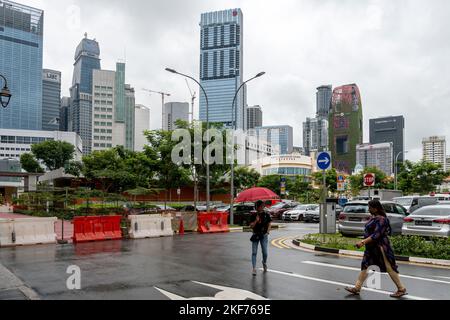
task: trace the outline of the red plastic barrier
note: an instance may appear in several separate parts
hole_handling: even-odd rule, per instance
[[[74,229],[73,242],[76,243],[93,241],[116,240],[122,239],[122,235],[120,225],[121,220],[122,216],[88,216],[86,217],[75,217],[73,221]]]
[[[204,212],[198,214],[198,233],[215,233],[228,232],[230,231],[228,223],[228,213],[216,212]]]

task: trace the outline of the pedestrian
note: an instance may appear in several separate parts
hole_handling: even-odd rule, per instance
[[[401,282],[399,275],[398,267],[396,263],[395,256],[389,240],[392,231],[389,220],[383,207],[380,201],[376,200],[369,201],[369,210],[371,218],[366,225],[364,239],[356,244],[357,248],[365,246],[365,250],[361,267],[361,272],[357,281],[355,287],[350,287],[344,288],[354,295],[359,295],[362,287],[368,276],[368,267],[377,265],[382,273],[388,273],[390,277],[397,287],[397,291],[390,296],[396,299],[408,294],[406,289]]]
[[[258,245],[261,244],[262,253],[263,259],[263,266],[264,272],[267,272],[268,246],[268,239],[271,227],[272,220],[270,215],[265,209],[265,204],[262,200],[258,200],[255,205],[256,212],[252,214],[250,222],[250,226],[253,230],[253,234],[251,238],[252,244],[252,264],[253,268],[252,272],[253,276],[257,276],[256,266],[256,262],[258,249]]]

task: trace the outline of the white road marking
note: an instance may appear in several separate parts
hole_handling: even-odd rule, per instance
[[[438,276],[434,276],[432,277],[445,279],[450,279],[450,277]]]
[[[313,281],[325,283],[344,287],[353,287],[353,284],[349,284],[333,281],[317,278],[306,276],[305,276],[298,274],[290,273],[279,271],[269,269],[268,272],[270,272],[274,273],[291,277],[299,278]],[[364,287],[363,286],[362,290],[388,295],[392,294],[391,292]],[[403,298],[407,299],[416,300],[430,300],[432,299],[415,296],[408,295],[403,297]]]
[[[304,261],[301,263],[306,264],[313,265],[332,268],[348,270],[355,271],[361,271],[360,268],[357,268],[339,265],[309,261]],[[446,284],[450,284],[450,282],[446,281],[432,279],[420,277],[406,275],[400,274],[400,277],[404,278],[408,278],[418,280],[432,282]],[[380,272],[375,272],[378,273]],[[446,277],[441,277],[444,278]]]

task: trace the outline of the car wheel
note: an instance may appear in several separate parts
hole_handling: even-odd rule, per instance
[[[304,216],[303,215],[299,215],[298,221],[300,221],[298,222],[304,221]]]

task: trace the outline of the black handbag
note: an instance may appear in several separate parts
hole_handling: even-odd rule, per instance
[[[253,234],[250,239],[251,242],[257,242],[261,240],[261,235],[257,234]]]

